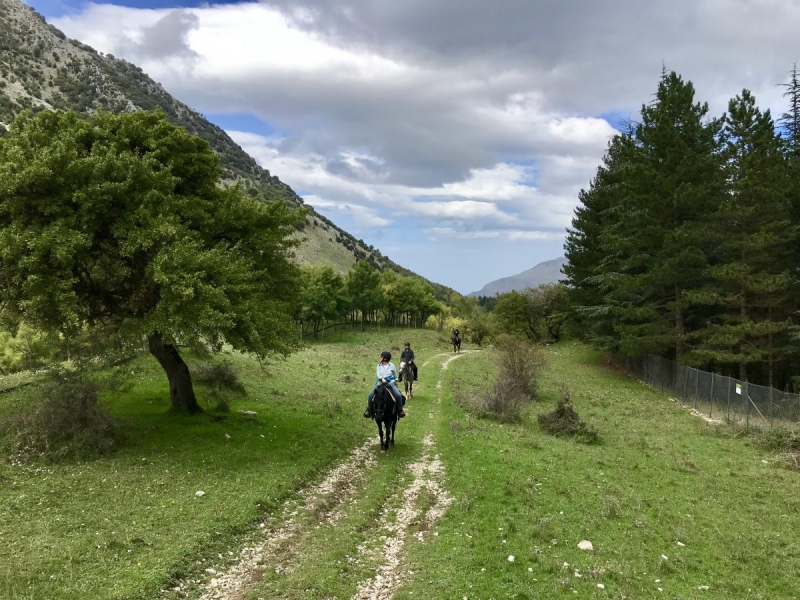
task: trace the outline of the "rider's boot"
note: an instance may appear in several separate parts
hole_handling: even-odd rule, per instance
[[[373,411],[371,406],[368,406],[363,415],[365,419],[366,418],[374,418],[374,416]]]

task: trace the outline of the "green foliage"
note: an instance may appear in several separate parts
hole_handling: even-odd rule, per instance
[[[360,312],[362,327],[368,316],[382,304],[382,298],[380,286],[380,273],[366,261],[358,261],[353,269],[346,276],[346,290],[353,309]]]
[[[769,111],[761,112],[747,89],[731,101],[724,119],[708,119],[708,105],[694,101],[694,87],[674,73],[663,73],[654,101],[642,108],[641,120],[612,140],[603,163],[588,190],[582,191],[566,244],[568,291],[578,329],[597,347],[632,356],[654,353],[675,359],[680,363],[739,373],[740,377],[784,386],[795,367],[799,349],[789,335],[797,309],[795,276],[797,223],[800,216],[800,168],[794,169],[791,109],[783,119],[789,135],[787,144],[777,135]],[[787,96],[793,101],[794,82],[787,85]]]
[[[0,331],[0,371],[11,373],[23,370],[37,368],[49,363],[55,356],[55,348],[57,341],[53,337],[22,323],[14,333],[7,331]]]
[[[123,340],[140,343],[144,336],[170,379],[170,394],[176,410],[198,411],[190,379],[175,344],[205,341],[218,350],[223,343],[264,356],[270,353],[287,354],[291,349],[291,317],[298,293],[298,270],[291,258],[293,225],[305,214],[289,211],[283,202],[265,204],[241,194],[237,187],[220,187],[220,163],[208,143],[169,123],[163,112],[101,113],[85,119],[72,113],[44,111],[35,116],[25,112],[15,120],[8,135],[0,141],[0,265],[4,274],[0,300],[8,314],[43,330],[70,338],[100,329],[114,331]]]
[[[22,114],[12,125],[10,133],[0,143],[0,260],[6,276],[1,295],[7,309],[44,330],[70,332],[107,321],[117,322],[124,333],[137,339],[155,331],[172,340],[208,340],[217,347],[223,342],[264,355],[269,351],[288,352],[287,320],[297,292],[296,269],[289,259],[291,227],[297,218],[280,203],[265,205],[243,196],[236,188],[219,188],[220,165],[207,143],[169,124],[163,113],[100,114],[88,120],[73,114],[45,111],[38,115]]]
[[[300,296],[300,320],[310,323],[314,339],[317,339],[320,325],[324,319],[334,320],[343,315],[347,309],[348,301],[345,291],[343,278],[329,266],[317,266],[313,267],[304,267],[302,274],[302,292]]]

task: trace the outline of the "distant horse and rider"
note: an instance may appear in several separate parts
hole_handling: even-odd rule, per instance
[[[458,329],[454,329],[451,335],[450,341],[453,346],[453,351],[457,353],[460,352],[461,344],[461,339],[460,334]]]

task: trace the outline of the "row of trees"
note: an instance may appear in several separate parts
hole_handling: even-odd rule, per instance
[[[325,321],[360,323],[362,328],[367,323],[379,320],[392,325],[407,325],[422,326],[428,317],[442,312],[442,305],[435,299],[433,289],[418,277],[403,276],[387,270],[379,272],[367,260],[362,260],[344,277],[328,266],[311,266],[302,268],[302,290],[295,318],[300,321],[303,330],[308,329],[314,340],[318,338],[320,328]]]
[[[653,353],[674,358],[679,363],[731,372],[743,379],[784,386],[800,358],[794,323],[798,308],[798,272],[800,256],[795,249],[800,221],[800,83],[795,69],[786,88],[790,106],[777,125],[768,110],[759,109],[752,94],[747,89],[730,101],[726,115],[709,119],[707,103],[696,102],[694,86],[675,73],[663,73],[654,101],[642,108],[641,118],[612,139],[602,165],[587,190],[582,191],[567,240],[565,272],[577,314],[593,342],[603,348],[633,356]]]

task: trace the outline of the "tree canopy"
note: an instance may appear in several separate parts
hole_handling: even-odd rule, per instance
[[[65,112],[21,113],[0,143],[0,301],[5,312],[39,328],[69,336],[88,328],[110,327],[135,340],[147,335],[151,351],[167,372],[173,407],[191,412],[199,410],[187,369],[176,346],[201,339],[217,347],[224,343],[261,355],[290,351],[291,312],[296,304],[299,283],[298,270],[291,260],[292,232],[302,213],[291,211],[281,202],[266,204],[243,195],[237,188],[220,186],[221,165],[208,143],[169,123],[161,111],[118,114],[101,113],[88,118]]]

